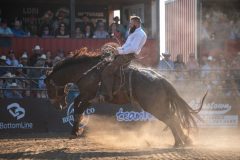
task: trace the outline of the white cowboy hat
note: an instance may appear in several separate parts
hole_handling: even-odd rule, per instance
[[[6,61],[6,56],[4,55],[3,54],[0,58],[0,60]]]
[[[17,87],[17,83],[14,82],[10,84],[10,87]]]
[[[23,53],[21,57],[23,59],[27,59],[28,57],[27,53]]]
[[[11,78],[16,76],[13,74],[10,73],[12,72],[8,72],[2,76],[4,77]]]
[[[42,48],[38,45],[35,45],[34,49],[32,50],[40,50]]]
[[[165,52],[161,54],[164,56],[171,56],[171,54],[169,52]]]
[[[47,58],[45,54],[42,54],[39,58],[39,59],[43,59],[46,60]]]
[[[209,61],[213,61],[214,60],[212,56],[208,56],[208,59]]]
[[[18,65],[16,66],[20,68],[24,66],[22,64],[18,64]]]

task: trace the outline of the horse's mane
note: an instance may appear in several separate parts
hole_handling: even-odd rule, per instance
[[[84,62],[85,63],[92,61],[94,59],[98,59],[101,57],[99,56],[94,56],[96,57],[90,56],[82,55],[84,56],[74,57],[67,58],[57,63],[53,68],[52,72],[55,72],[62,68],[63,68],[70,65],[82,63]]]
[[[68,58],[65,59],[57,63],[53,68],[52,73],[57,71],[60,70],[60,69],[70,65],[82,63],[84,62],[85,63],[89,62],[95,59],[99,59],[103,53],[102,52],[102,51],[98,49],[96,50],[89,51],[87,47],[83,47],[83,48],[75,50],[71,52],[68,53],[72,55],[72,57]],[[109,42],[105,44],[100,48],[102,48],[109,45],[116,48],[116,47],[120,47],[119,46],[117,43],[111,42]]]
[[[129,69],[134,71],[138,73],[139,74],[143,75],[148,79],[152,81],[157,80],[163,79],[163,76],[154,69],[149,67],[133,66],[129,66]]]

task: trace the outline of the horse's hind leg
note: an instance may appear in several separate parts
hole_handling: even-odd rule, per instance
[[[175,142],[174,146],[176,147],[181,146],[183,146],[184,143],[182,139],[181,135],[176,127],[176,125],[173,119],[171,118],[173,117],[168,116],[170,117],[166,117],[163,119],[161,118],[160,120],[164,122],[170,129],[172,132]]]
[[[190,137],[188,136],[190,135],[185,134],[181,126],[180,127],[180,122],[178,118],[175,116],[174,115],[173,119],[175,126],[176,129],[181,137],[182,141],[184,142],[184,146],[189,146],[193,144],[193,143]]]
[[[184,133],[184,132],[177,117],[176,116],[172,116],[162,120],[165,123],[169,126],[173,134],[175,141],[175,142],[174,146],[177,147],[181,146],[192,145],[192,141],[190,137]]]

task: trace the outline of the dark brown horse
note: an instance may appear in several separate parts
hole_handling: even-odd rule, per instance
[[[133,101],[145,111],[150,113],[158,119],[166,124],[171,130],[175,140],[175,146],[189,145],[192,143],[190,137],[184,133],[184,129],[188,130],[192,127],[196,127],[195,117],[197,111],[192,109],[180,96],[175,89],[169,82],[154,71],[150,69],[143,69],[131,67],[127,67],[124,71],[124,75],[122,79],[124,81],[123,86],[119,89],[121,77],[117,73],[114,88],[118,91],[114,96],[113,101],[108,103],[125,104]],[[95,57],[82,56],[77,58],[70,58],[63,61],[56,65],[51,73],[47,77],[45,81],[48,91],[49,98],[52,104],[59,105],[64,96],[63,91],[63,87],[68,83],[75,83],[79,88],[81,94],[74,100],[74,124],[72,130],[72,135],[79,135],[79,126],[81,122],[81,118],[82,114],[89,105],[91,105],[89,101],[95,97],[99,89],[101,73],[104,68],[108,63],[99,56]],[[201,109],[206,95],[202,99],[200,109]]]

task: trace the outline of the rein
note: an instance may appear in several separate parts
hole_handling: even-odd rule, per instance
[[[97,68],[98,71],[104,64],[105,66],[106,61],[104,60],[101,61],[95,65],[85,72],[84,72],[82,76],[78,78],[78,80],[74,83],[77,83],[83,78],[90,72],[96,68]]]
[[[106,64],[106,62],[107,61],[103,60],[101,61],[92,67],[88,70],[84,72],[82,76],[77,79],[78,80],[73,83],[77,83],[76,84],[90,72],[96,68],[99,70],[102,66]],[[66,94],[60,95],[59,94],[59,89],[65,88],[65,85],[56,85],[56,84],[52,78],[50,81],[50,84],[54,87],[56,99],[60,99],[59,100],[63,98],[65,95]]]

